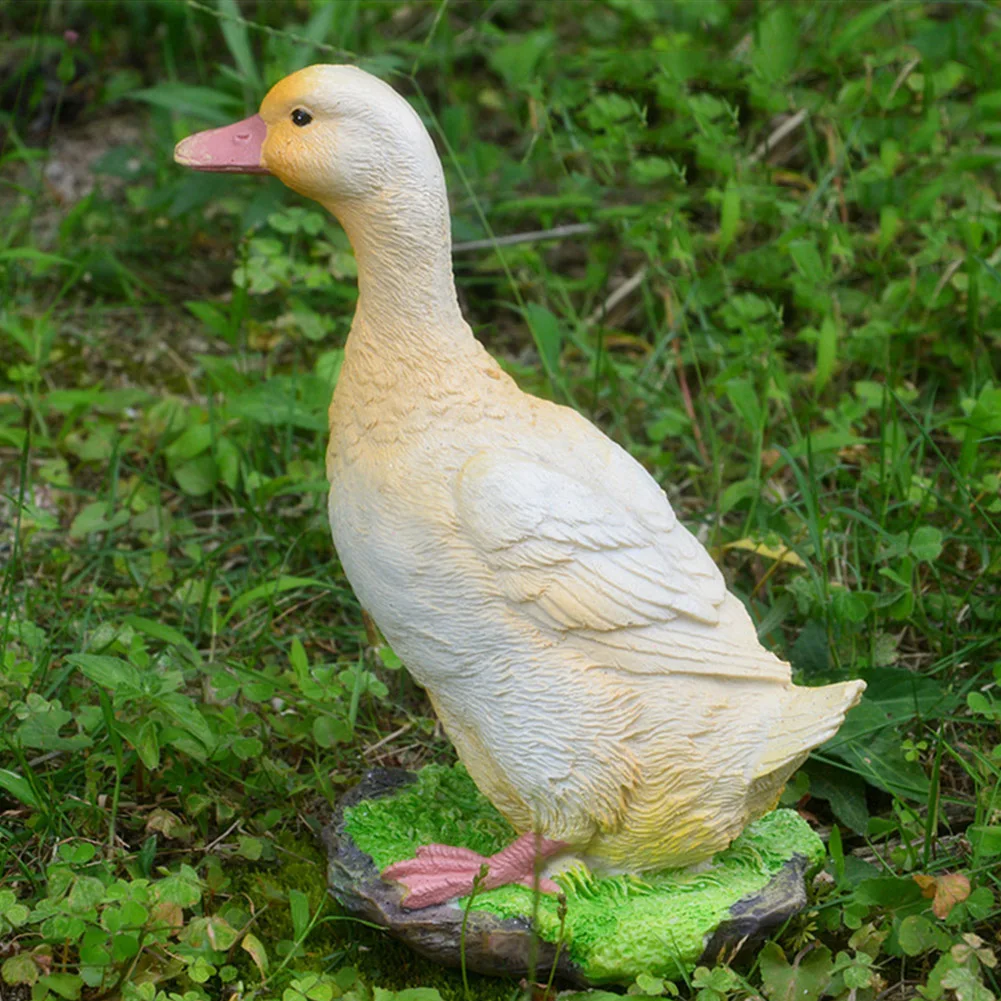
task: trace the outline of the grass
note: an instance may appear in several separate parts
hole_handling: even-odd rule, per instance
[[[171,164],[172,143],[190,131],[247,115],[273,81],[308,61],[358,60],[412,97],[442,149],[451,190],[459,293],[476,332],[526,389],[576,406],[643,461],[714,553],[770,646],[791,660],[800,683],[865,676],[869,691],[838,737],[811,757],[784,796],[829,832],[831,861],[810,909],[746,966],[699,971],[680,990],[706,1001],[749,997],[938,998],[984,1001],[999,994],[994,968],[1001,847],[1001,601],[1001,288],[998,199],[1001,132],[1001,18],[986,2],[843,4],[683,2],[243,4],[16,4],[0,8],[3,148],[0,199],[0,983],[35,997],[374,999],[413,987],[462,997],[460,976],[428,966],[340,915],[324,897],[312,813],[373,765],[451,761],[422,694],[364,621],[332,552],[325,520],[324,414],[354,302],[353,262],[342,232],[275,181],[190,175]],[[476,997],[511,996],[512,986],[470,978]],[[672,986],[645,974],[632,993],[671,994]]]

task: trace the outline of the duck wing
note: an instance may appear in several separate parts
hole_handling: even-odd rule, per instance
[[[598,477],[593,469],[570,472],[517,449],[484,450],[468,459],[456,481],[456,508],[462,532],[475,547],[507,599],[542,630],[562,639],[570,635],[615,652],[614,661],[621,664],[623,650],[640,654],[642,673],[670,672],[735,677],[788,683],[789,667],[762,648],[742,607],[727,593],[723,576],[705,549],[676,518],[664,493],[637,462],[617,448]],[[705,643],[708,656],[670,657],[673,634],[687,648]]]

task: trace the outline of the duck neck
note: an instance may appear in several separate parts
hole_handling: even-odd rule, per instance
[[[330,207],[347,233],[357,260],[359,296],[352,332],[368,341],[383,340],[393,342],[386,347],[398,356],[446,347],[449,343],[469,340],[471,333],[461,316],[454,285],[448,205],[443,183],[439,186],[410,186],[381,193],[377,201]]]

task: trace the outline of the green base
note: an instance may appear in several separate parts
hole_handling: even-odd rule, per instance
[[[804,905],[803,873],[824,861],[824,844],[794,811],[778,810],[754,823],[704,871],[672,870],[642,876],[596,877],[581,866],[555,877],[567,897],[567,913],[561,928],[557,899],[549,894],[534,902],[532,890],[519,886],[508,886],[476,895],[471,910],[506,919],[534,915],[538,937],[553,944],[559,942],[583,977],[592,983],[627,982],[644,972],[678,979],[696,966],[716,944],[720,947],[766,929]],[[367,799],[343,810],[344,830],[360,851],[370,856],[378,869],[414,855],[419,845],[435,842],[463,846],[489,856],[514,839],[515,832],[476,788],[463,767],[428,766],[418,773],[415,782],[382,799]]]

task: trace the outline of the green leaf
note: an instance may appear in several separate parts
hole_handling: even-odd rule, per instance
[[[31,985],[36,983],[39,977],[39,969],[30,953],[26,952],[11,956],[3,962],[0,972],[3,982],[9,985]]]
[[[182,907],[189,908],[194,906],[200,901],[202,893],[202,883],[194,869],[183,863],[177,872],[166,877],[154,884],[154,894],[156,899],[175,904]]]
[[[226,341],[230,341],[230,324],[229,319],[220,308],[209,302],[189,300],[184,302],[185,308],[200,321],[216,336]]]
[[[740,190],[735,181],[731,178],[725,187],[721,204],[720,222],[718,238],[719,253],[723,255],[732,243],[737,233],[740,222],[741,199]]]
[[[866,786],[862,778],[844,769],[816,761],[811,761],[807,768],[810,779],[810,795],[828,801],[836,818],[857,834],[864,835],[868,830],[869,814],[866,798]]]
[[[811,240],[802,239],[790,242],[787,249],[797,270],[804,279],[817,288],[824,286],[827,282],[827,275],[819,252],[815,242]]]
[[[833,964],[830,950],[823,946],[812,949],[794,965],[790,965],[780,947],[770,941],[760,952],[760,964],[763,992],[773,1001],[818,1001],[830,982],[833,972]]]
[[[553,33],[547,30],[540,30],[521,36],[517,36],[498,47],[488,57],[489,66],[501,76],[508,85],[514,88],[528,89],[535,79],[536,70],[541,59],[553,46],[554,38]]]
[[[208,750],[212,750],[216,743],[215,736],[201,712],[191,698],[178,692],[164,694],[158,697],[156,704],[175,720],[182,727],[199,740]]]
[[[967,828],[966,834],[978,855],[990,857],[1001,855],[1001,825],[973,825]]]
[[[218,22],[228,49],[243,80],[257,90],[261,90],[262,84],[255,60],[252,53],[247,25],[235,0],[217,0],[217,8],[219,12]]]
[[[750,432],[757,432],[762,423],[762,409],[760,405],[757,391],[754,385],[748,378],[740,377],[728,380],[725,385],[725,391],[734,409]]]
[[[307,377],[287,377],[275,376],[228,401],[227,410],[231,415],[269,426],[286,427],[290,426],[306,430],[326,432],[328,425],[326,409],[330,393],[330,385],[319,379],[311,379],[322,392],[322,398],[308,393],[312,389],[307,383]]]
[[[210,455],[203,455],[183,463],[174,469],[173,474],[178,485],[185,494],[194,497],[204,496],[213,490],[218,482],[219,472],[215,459]]]
[[[863,880],[855,887],[854,894],[855,900],[866,905],[894,909],[909,906],[922,900],[922,889],[915,880],[906,876],[886,876]]]
[[[758,22],[757,33],[752,62],[755,70],[771,83],[784,80],[795,65],[802,47],[800,26],[794,10],[783,1],[771,6]]]
[[[877,704],[863,696],[863,701],[849,712],[839,732],[821,748],[821,753],[834,755],[870,784],[903,798],[926,801],[929,789],[929,780],[919,763],[907,761],[900,747],[900,740],[893,726],[893,719]]]
[[[210,88],[176,83],[162,82],[153,87],[132,92],[129,97],[185,116],[204,121],[210,124],[227,124],[240,113],[241,107],[239,100],[225,93]]]
[[[22,776],[12,771],[5,769],[0,769],[0,787],[16,799],[25,805],[36,809],[40,807],[40,803],[29,782]]]
[[[75,880],[67,899],[66,904],[69,910],[78,914],[82,914],[96,907],[104,899],[105,887],[101,880],[91,876],[78,876]]]
[[[846,23],[837,34],[827,50],[830,58],[835,60],[855,44],[860,37],[867,32],[892,9],[898,5],[896,0],[886,0],[886,2],[874,5],[865,9]]]
[[[158,768],[160,761],[160,751],[157,724],[150,720],[145,720],[139,728],[134,745],[136,751],[144,766],[150,771]]]
[[[45,265],[73,266],[74,262],[68,259],[28,247],[11,248],[0,251],[0,262],[8,260],[25,260]]]
[[[526,320],[529,326],[539,353],[550,379],[554,379],[559,370],[563,334],[558,320],[548,309],[535,303],[528,303],[525,309]]]
[[[216,975],[217,971],[215,966],[202,956],[197,956],[187,969],[188,976],[196,983],[203,984]]]
[[[83,978],[75,974],[55,973],[40,977],[35,987],[46,989],[66,1001],[77,1001],[80,997],[84,983]],[[44,993],[42,997],[48,997]]]
[[[292,639],[289,658],[291,664],[297,673],[301,676],[305,674],[309,668],[309,664],[308,657],[298,635]]]
[[[280,575],[275,579],[253,588],[240,595],[233,603],[224,620],[225,624],[247,607],[260,599],[269,599],[287,591],[314,587],[318,587],[326,590],[330,586],[326,583],[314,578]]]
[[[200,655],[192,642],[178,630],[161,622],[136,615],[129,614],[124,620],[125,624],[149,636],[179,648],[191,656],[193,660],[200,661]]]
[[[817,343],[816,370],[815,386],[818,392],[822,390],[829,381],[834,371],[837,356],[838,330],[837,324],[832,316],[827,315],[822,322]]]
[[[320,715],[314,718],[312,728],[314,740],[320,747],[329,748],[339,744],[347,743],[352,739],[353,730],[349,723],[344,720],[328,715]]]
[[[300,890],[292,889],[289,892],[289,903],[293,926],[294,938],[298,941],[302,939],[305,934],[310,922],[310,908],[308,896]]]
[[[117,933],[111,939],[111,957],[115,963],[123,963],[131,959],[139,953],[139,941],[137,935],[126,933]]]
[[[216,430],[212,425],[203,423],[189,426],[166,448],[165,453],[172,462],[178,462],[194,458],[209,450],[216,435]]]
[[[924,915],[914,914],[907,916],[901,921],[898,932],[898,941],[903,952],[909,956],[917,956],[934,949],[943,950],[949,947],[950,940],[948,935],[938,928]]]
[[[241,737],[233,740],[231,744],[231,748],[234,754],[242,761],[248,761],[259,757],[263,754],[264,746],[260,739],[253,737]]]
[[[82,654],[71,654],[66,657],[66,661],[75,666],[90,680],[113,691],[121,690],[138,693],[141,689],[141,676],[135,667],[120,658],[102,655]]]
[[[395,1001],[443,1001],[439,989],[427,987],[417,987],[415,988],[408,988],[398,991],[394,995]]]
[[[81,539],[93,533],[108,531],[126,524],[130,516],[128,511],[122,510],[116,512],[109,517],[110,505],[105,501],[97,501],[86,505],[73,520],[69,530],[70,537],[74,539]]]
[[[940,556],[943,548],[943,540],[942,533],[939,529],[932,526],[921,526],[914,531],[909,543],[909,552],[918,560],[924,562],[932,562]]]

